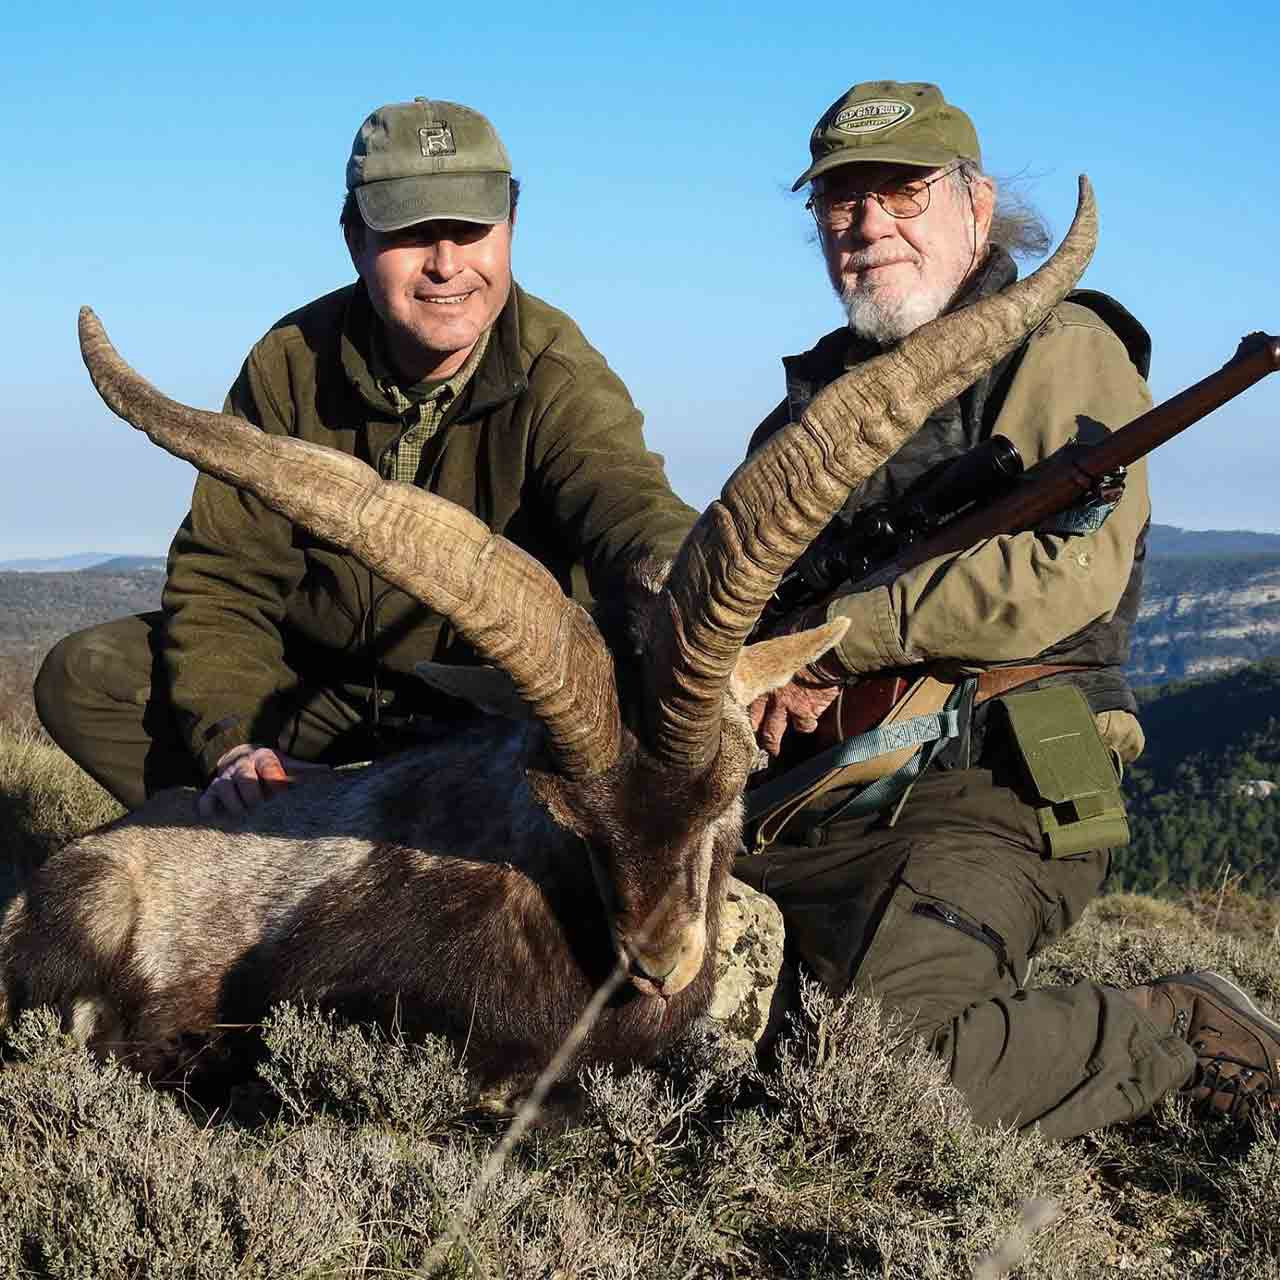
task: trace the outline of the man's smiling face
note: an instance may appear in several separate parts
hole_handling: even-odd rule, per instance
[[[400,375],[410,384],[426,378],[449,378],[463,365],[482,333],[493,324],[506,302],[511,288],[512,223],[509,219],[493,225],[435,218],[391,233],[364,228],[363,237],[347,239],[353,263],[366,286],[372,306],[385,325],[391,357]]]
[[[873,198],[864,199],[848,223],[837,229],[823,226],[820,236],[830,280],[844,304],[853,330],[882,343],[893,342],[943,312],[974,265],[983,261],[994,198],[990,181],[982,178],[964,191],[948,175],[930,186],[924,213],[908,218],[894,218]],[[840,166],[817,179],[814,193],[832,201],[853,199],[867,192],[887,193],[946,172],[890,163],[860,163]]]

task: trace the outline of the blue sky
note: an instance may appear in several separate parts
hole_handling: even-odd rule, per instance
[[[95,306],[123,354],[172,396],[216,407],[250,345],[282,314],[352,278],[337,225],[346,155],[359,120],[376,104],[424,95],[472,103],[495,120],[525,186],[515,247],[516,275],[527,288],[569,311],[627,381],[680,493],[702,506],[740,458],[744,439],[781,394],[779,355],[804,348],[839,321],[792,179],[805,167],[811,123],[853,81],[881,78],[932,80],[975,118],[990,171],[1018,178],[1060,235],[1069,218],[1078,171],[1092,175],[1102,208],[1102,243],[1085,283],[1115,293],[1155,335],[1154,392],[1161,399],[1223,363],[1246,330],[1280,330],[1276,261],[1280,235],[1273,92],[1280,17],[1257,2],[1223,11],[1182,3],[857,7],[764,4],[639,5],[593,13],[574,3],[480,5],[220,4],[191,17],[151,5],[11,7],[0,21],[0,105],[11,125],[3,224],[9,304],[0,314],[0,559],[78,551],[162,552],[188,501],[193,476],[98,404],[78,358],[73,325],[81,302]],[[1151,467],[1156,520],[1192,527],[1280,529],[1275,491],[1280,445],[1280,374],[1161,451]]]

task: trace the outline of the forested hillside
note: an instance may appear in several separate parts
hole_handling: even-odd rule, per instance
[[[158,608],[164,579],[163,563],[143,558],[118,558],[99,567],[69,572],[0,572],[0,656],[40,656],[57,639],[72,631],[112,618]]]
[[[1147,892],[1234,883],[1253,893],[1272,892],[1280,876],[1280,789],[1270,795],[1265,784],[1280,781],[1280,659],[1272,659],[1215,677],[1168,684],[1139,692],[1149,748],[1125,780],[1133,833],[1133,843],[1116,853],[1113,873],[1119,885]]]
[[[32,713],[31,685],[45,655],[56,641],[71,632],[114,618],[159,608],[164,576],[163,561],[140,557],[117,557],[86,570],[55,572],[0,572],[0,722],[29,719]]]

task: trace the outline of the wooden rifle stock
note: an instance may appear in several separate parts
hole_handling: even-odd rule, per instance
[[[1071,442],[1025,472],[1007,493],[952,520],[924,538],[899,548],[889,561],[827,599],[884,585],[912,568],[934,558],[963,551],[991,537],[1031,530],[1101,491],[1104,482],[1280,367],[1280,338],[1258,332],[1243,338],[1235,354],[1222,368],[1095,443]],[[908,685],[911,673],[882,673],[854,681],[820,720],[818,732],[811,738],[805,754],[875,726],[884,718]]]

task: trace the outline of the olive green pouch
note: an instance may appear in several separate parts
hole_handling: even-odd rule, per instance
[[[1111,756],[1098,733],[1094,716],[1083,693],[1073,685],[1061,684],[1029,692],[1009,694],[998,700],[1008,720],[1011,738],[1037,796],[1036,809],[1050,857],[1059,858],[1128,844],[1130,836],[1118,775]]]

